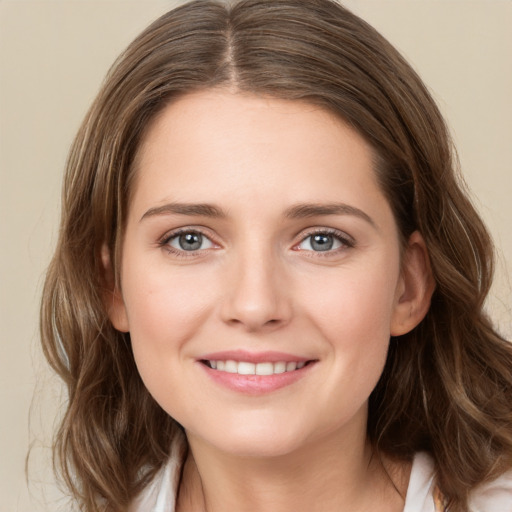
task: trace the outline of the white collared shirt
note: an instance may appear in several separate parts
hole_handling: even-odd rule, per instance
[[[168,462],[156,475],[152,481],[130,507],[130,512],[175,512],[177,493],[182,462],[183,440],[178,438],[173,444]],[[434,463],[428,454],[420,452],[414,458],[403,512],[442,512],[441,504],[436,494],[436,489],[434,479]],[[512,512],[512,469],[492,482],[479,486],[471,495],[469,512]]]

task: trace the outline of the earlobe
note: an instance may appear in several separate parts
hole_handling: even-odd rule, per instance
[[[103,271],[103,276],[104,286],[102,292],[102,300],[108,316],[114,328],[122,332],[129,332],[129,324],[125,304],[120,290],[116,283],[115,276],[109,249],[107,245],[103,244],[101,248],[101,259]]]
[[[395,300],[395,307],[392,318],[390,331],[392,336],[398,336],[408,333],[421,322],[427,313],[430,306],[431,298],[435,288],[435,284],[431,268],[430,261],[425,241],[419,232],[415,231],[410,237],[403,258],[400,281]]]

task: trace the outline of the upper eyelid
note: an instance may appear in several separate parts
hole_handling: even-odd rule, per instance
[[[344,231],[337,229],[333,228],[321,227],[316,227],[312,228],[307,228],[301,231],[297,236],[298,238],[300,235],[299,242],[307,238],[316,234],[326,234],[338,237],[342,240],[350,243],[355,244],[355,239],[350,235]]]
[[[165,243],[174,238],[184,233],[195,233],[200,234],[208,239],[214,243],[218,243],[214,241],[214,237],[210,234],[210,230],[202,227],[196,226],[189,226],[166,231],[159,239],[159,243]]]

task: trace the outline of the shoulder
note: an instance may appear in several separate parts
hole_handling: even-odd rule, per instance
[[[444,510],[442,496],[435,484],[435,474],[434,463],[428,454],[420,452],[415,456],[411,472],[404,512],[440,512]],[[474,489],[470,496],[469,503],[469,512],[512,512],[512,469],[492,481],[484,484]]]

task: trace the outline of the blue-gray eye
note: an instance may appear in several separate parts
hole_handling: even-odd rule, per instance
[[[319,233],[310,235],[303,240],[298,246],[300,250],[307,250],[311,251],[320,252],[330,251],[334,249],[338,249],[344,245],[340,239],[334,235],[327,233]]]
[[[169,240],[169,245],[174,248],[180,250],[189,252],[211,248],[213,245],[211,241],[200,233],[196,232],[185,232],[175,236]]]

